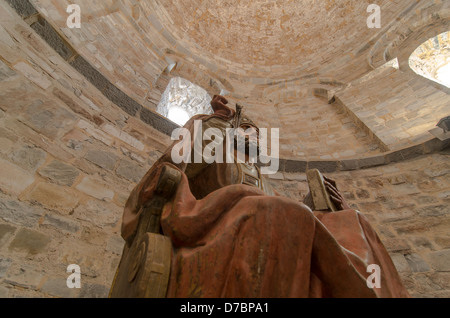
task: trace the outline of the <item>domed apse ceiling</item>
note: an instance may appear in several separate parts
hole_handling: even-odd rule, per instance
[[[418,2],[381,0],[375,2],[381,7],[381,29],[367,27],[367,19],[371,13],[366,11],[372,0],[357,1],[351,0],[283,0],[272,1],[256,0],[251,1],[229,0],[162,0],[158,1],[120,0],[91,1],[87,0],[70,1],[81,5],[82,29],[67,29],[66,22],[68,1],[48,0],[31,0],[38,10],[64,33],[70,42],[85,55],[103,56],[109,69],[123,68],[123,61],[114,55],[121,54],[124,59],[130,60],[135,55],[139,57],[136,64],[147,62],[153,65],[155,74],[146,74],[140,65],[131,65],[132,68],[142,70],[144,79],[154,82],[166,65],[165,59],[168,51],[177,59],[186,60],[230,82],[249,82],[255,84],[269,84],[281,80],[323,79],[347,84],[372,69],[367,61],[371,45],[395,23],[401,23],[399,17],[414,9]]]
[[[161,20],[183,44],[236,65],[249,66],[264,72],[272,72],[274,68],[284,73],[307,64],[312,69],[343,54],[350,53],[353,49],[361,47],[376,33],[366,27],[367,15],[368,1],[339,0],[267,1],[263,0],[249,1],[224,0],[198,1],[168,0],[159,2],[161,8],[167,12],[166,18]],[[377,1],[380,5],[384,6],[393,1]]]
[[[370,28],[366,22],[373,12],[367,9],[373,0],[358,1],[348,0],[247,1],[229,0],[189,1],[175,0],[106,0],[102,1],[78,0],[29,0],[57,31],[62,34],[78,54],[84,58],[118,88],[141,105],[154,112],[171,77],[180,76],[216,95],[222,88],[229,91],[231,104],[239,100],[246,104],[246,109],[261,127],[283,127],[284,151],[289,152],[294,141],[303,149],[308,141],[312,147],[321,143],[321,138],[309,138],[310,130],[329,138],[331,126],[352,126],[345,133],[350,136],[358,135],[353,126],[365,129],[384,150],[392,150],[413,142],[423,141],[429,135],[427,130],[448,112],[445,104],[449,98],[445,91],[438,90],[419,114],[412,94],[427,86],[424,82],[415,82],[419,76],[408,75],[403,66],[413,51],[424,41],[447,30],[450,13],[450,1],[377,0],[376,4],[380,6],[380,28]],[[72,2],[81,6],[81,28],[68,28],[67,23],[67,7]],[[401,70],[393,74],[382,70],[387,77],[373,78],[385,63],[397,57]],[[336,123],[337,109],[328,105],[328,98],[334,94],[343,104],[344,119]],[[305,143],[298,143],[299,130],[305,130]],[[167,75],[167,67],[175,62],[177,66]],[[291,156],[303,156],[304,151],[297,149]],[[372,148],[365,140],[358,149]],[[325,153],[317,153],[317,157],[330,154],[328,147]],[[354,144],[354,138],[347,137],[348,144]],[[337,141],[336,148],[346,148]],[[428,98],[425,91],[419,98]],[[402,92],[413,92],[403,97]],[[317,127],[320,122],[328,127]],[[337,138],[341,135],[330,133]]]
[[[248,77],[263,77],[287,79],[291,76],[303,76],[311,74],[333,78],[339,81],[346,81],[340,70],[357,56],[366,54],[367,44],[378,36],[381,30],[391,25],[406,10],[411,10],[415,4],[410,1],[376,1],[382,11],[382,24],[380,29],[368,28],[367,20],[371,13],[367,11],[368,6],[375,1],[333,0],[290,0],[266,1],[262,0],[248,1],[225,0],[199,1],[168,0],[156,2],[158,11],[165,13],[158,16],[161,23],[177,40],[178,45],[217,64],[217,68]],[[369,70],[367,62],[358,62],[358,67],[365,71]],[[354,75],[359,75],[357,70]]]

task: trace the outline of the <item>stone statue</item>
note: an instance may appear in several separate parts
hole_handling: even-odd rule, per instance
[[[236,149],[233,163],[204,163],[185,162],[173,163],[172,151],[180,141],[175,141],[147,173],[132,192],[123,211],[122,236],[126,242],[120,264],[109,297],[225,297],[229,298],[322,297],[409,297],[385,248],[365,217],[357,211],[350,208],[338,190],[334,181],[325,177],[320,180],[328,195],[330,209],[323,211],[312,211],[319,197],[315,194],[308,196],[308,205],[279,195],[269,184],[247,155],[244,163],[236,159]],[[213,115],[196,115],[184,127],[193,133],[195,120],[201,120],[203,131],[214,126],[222,131],[236,126],[255,131],[245,137],[247,147],[258,140],[258,127],[244,115],[227,107],[228,100],[221,96],[214,96],[211,104],[214,111]],[[378,282],[371,284],[372,268],[379,269]],[[194,150],[194,138],[191,134],[190,145]]]

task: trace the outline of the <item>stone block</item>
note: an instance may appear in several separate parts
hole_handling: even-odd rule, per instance
[[[92,245],[99,245],[104,246],[107,240],[108,234],[105,232],[95,227],[84,227],[81,233],[81,238],[83,241],[88,243]]]
[[[14,141],[9,138],[5,137],[7,131],[0,129],[0,153],[6,155],[6,156],[11,153],[14,147],[15,143]]]
[[[111,286],[107,286],[96,284],[84,284],[82,283],[79,297],[82,298],[107,298],[109,293],[110,287]]]
[[[70,165],[64,163],[56,160],[55,160],[40,170],[39,173],[41,176],[46,177],[55,182],[61,185],[71,186],[79,174],[79,170]]]
[[[34,182],[34,176],[28,172],[17,166],[12,164],[7,161],[0,159],[0,176],[1,174],[0,183],[0,189],[6,193],[12,194],[18,196],[22,192],[29,186]]]
[[[0,224],[0,248],[4,247],[11,237],[13,236],[16,229],[17,228],[8,224]],[[1,279],[1,275],[0,277]]]
[[[383,240],[383,243],[388,251],[391,253],[402,253],[404,254],[411,251],[411,247],[409,245],[405,240],[396,238],[387,238]]]
[[[62,137],[75,121],[76,117],[73,113],[55,104],[55,102],[47,100],[35,100],[34,102],[26,106],[23,115],[25,123],[36,131],[53,140]]]
[[[146,170],[137,164],[129,161],[127,160],[121,160],[116,170],[116,174],[119,176],[131,181],[138,183],[146,173]]]
[[[84,177],[80,184],[78,184],[75,188],[82,192],[88,195],[98,199],[101,200],[106,200],[110,201],[114,197],[114,193],[115,192],[110,189],[103,183],[97,180],[92,177],[88,176]]]
[[[412,244],[412,246],[414,246],[415,251],[428,250],[433,250],[434,248],[432,244],[426,237],[422,237],[418,236],[419,237],[414,236],[409,239]]]
[[[399,184],[395,185],[392,186],[393,193],[394,193],[400,196],[403,195],[413,195],[420,194],[421,192],[415,185],[407,183],[403,184]]]
[[[379,216],[381,217],[383,222],[387,223],[396,222],[402,220],[408,220],[413,218],[416,216],[413,211],[412,208],[408,207],[402,208],[396,207],[396,203],[392,203],[393,208],[388,208],[382,212],[383,213]]]
[[[38,13],[32,4],[27,0],[6,0],[11,7],[15,9],[18,14],[23,18],[25,18],[37,13]]]
[[[157,150],[154,150],[149,152],[148,164],[151,165],[153,165],[163,154],[163,153]]]
[[[0,218],[9,223],[15,224],[27,227],[31,227],[35,226],[38,222],[44,211],[41,208],[21,202],[16,199],[12,199],[5,196],[0,195]]]
[[[404,160],[407,160],[412,159],[421,155],[425,153],[425,150],[422,144],[420,145],[418,145],[403,149],[400,152]]]
[[[49,81],[48,77],[41,72],[39,72],[32,67],[32,66],[25,62],[19,62],[14,65],[13,64],[14,69],[23,75],[35,84],[45,90],[51,86],[51,82]]]
[[[96,111],[96,112],[100,112],[101,110],[91,99],[86,96],[82,94],[80,94],[79,98],[86,104],[87,104],[90,109]]]
[[[73,97],[70,97],[60,90],[56,88],[53,89],[53,94],[57,97],[75,113],[89,120],[93,121],[93,116],[85,109],[77,103],[75,102]]]
[[[65,144],[68,148],[77,151],[79,154],[83,150],[85,141],[86,142],[92,142],[92,138],[80,129],[75,128],[70,131],[61,139]]]
[[[1,61],[0,62],[0,82],[3,81],[7,80],[11,77],[17,76],[15,75],[18,74],[11,69],[5,64]]]
[[[140,114],[140,118],[144,123],[148,124],[156,129],[161,132],[169,136],[170,136],[175,128],[180,128],[176,124],[150,110],[146,108],[142,107]]]
[[[76,219],[87,221],[97,226],[102,228],[115,226],[121,217],[122,215],[122,208],[112,203],[109,203],[97,200],[91,200],[86,203],[80,204],[74,211],[73,217],[78,218]]]
[[[5,286],[0,286],[0,298],[9,298],[10,296],[10,289],[12,288]]]
[[[388,182],[393,185],[397,185],[406,183],[406,180],[404,176],[402,175],[396,175],[387,178]]]
[[[74,60],[70,62],[71,66],[75,68],[78,72],[85,76],[89,81],[92,84],[101,92],[103,93],[106,89],[111,84],[97,69],[93,67],[82,57],[78,55]]]
[[[438,193],[437,197],[443,200],[449,200],[450,198],[450,191],[444,191],[439,193]]]
[[[437,138],[433,138],[433,139],[427,141],[423,144],[424,148],[424,153],[432,153],[441,150],[443,147],[443,142],[441,141]]]
[[[62,298],[72,298],[76,297],[79,292],[79,289],[75,288],[69,288],[67,285],[67,277],[61,277],[59,278],[55,278],[49,279],[45,282],[40,290],[43,293]],[[70,272],[69,274],[66,275],[70,275]]]
[[[119,107],[128,114],[135,117],[137,113],[142,109],[141,105],[131,98],[121,90],[112,84],[113,83],[108,82],[107,86],[103,93],[108,99]]]
[[[363,189],[357,189],[356,192],[357,197],[360,199],[366,199],[370,198],[370,194],[367,190]]]
[[[39,18],[37,22],[30,24],[31,28],[43,38],[47,43],[49,45],[63,58],[67,60],[74,54],[74,50],[69,46],[67,42],[63,40],[56,30],[43,18]]]
[[[15,47],[16,44],[7,31],[1,26],[0,27],[0,41],[4,47],[12,48]],[[5,60],[6,59],[8,58],[4,56]],[[11,52],[10,54],[12,55],[13,53]]]
[[[89,150],[84,157],[84,158],[100,167],[108,170],[112,170],[114,168],[116,161],[117,163],[118,158],[115,154],[108,152],[100,150]]]
[[[121,193],[117,192],[115,197],[114,200],[114,201],[118,206],[123,207],[124,207],[129,197],[129,192],[124,193],[124,192]]]
[[[12,285],[30,289],[36,289],[39,285],[44,277],[42,272],[33,268],[26,266],[21,266],[17,268],[12,268],[7,272],[5,277],[4,282]]]
[[[0,279],[4,277],[12,262],[12,260],[8,258],[6,258],[0,257]]]
[[[44,219],[40,225],[40,227],[52,226],[53,227],[63,232],[70,233],[74,233],[78,232],[79,228],[79,223],[74,221],[71,219],[57,215],[54,215],[48,214],[46,215],[45,215]]]
[[[444,272],[450,272],[450,249],[446,249],[446,250],[431,252],[428,256],[430,260],[430,263],[433,269],[437,271]]]
[[[77,125],[78,127],[82,129],[89,135],[107,145],[110,146],[113,144],[113,139],[111,138],[105,133],[99,129],[96,128],[91,124],[84,120],[80,120]]]
[[[285,172],[284,174],[283,172],[284,178],[285,180],[292,181],[297,181],[306,182],[307,180],[306,174],[302,173],[289,173]]]
[[[59,142],[54,144],[50,139],[43,135],[38,133],[34,130],[22,123],[18,121],[13,120],[5,123],[5,127],[6,127],[22,138],[25,138],[38,147],[44,150],[49,154],[58,159],[64,162],[68,162],[75,157],[62,148]],[[56,135],[60,135],[64,134],[63,129],[61,129],[58,131],[55,130]]]
[[[36,185],[29,193],[24,196],[25,200],[38,202],[45,207],[54,210],[58,211],[62,213],[69,213],[74,209],[78,202],[78,195],[75,191],[70,188],[60,186],[53,184],[41,182]]]
[[[427,206],[418,208],[415,210],[418,215],[424,217],[422,216],[428,217],[446,215],[450,215],[450,206],[448,205],[436,205],[432,206]]]
[[[404,272],[410,272],[411,270],[408,263],[405,258],[403,254],[390,254],[391,258],[396,268],[399,273]]]
[[[405,255],[405,259],[406,259],[410,267],[413,272],[425,272],[430,271],[430,267],[429,266],[419,255],[415,254],[409,254]]]
[[[336,172],[338,168],[338,162],[336,161],[310,161],[309,163],[308,161],[307,169],[318,169],[321,173],[325,173]]]
[[[341,160],[340,163],[340,170],[343,171],[355,170],[359,169],[359,161],[356,159],[349,159],[347,160]]]
[[[122,254],[125,242],[123,238],[121,236],[117,235],[118,236],[114,236],[109,239],[106,246],[106,250],[116,254],[119,255],[121,255]]]
[[[419,195],[421,196],[416,196],[413,198],[419,205],[426,204],[438,203],[439,202],[438,198],[437,198],[433,196],[429,196]]]
[[[282,166],[282,162],[280,160],[280,166],[283,167],[284,167],[284,172],[298,173],[302,173],[306,172],[307,167],[307,163],[306,161],[294,160],[285,160],[284,165],[285,166]]]
[[[450,225],[450,221],[448,218],[438,217],[416,218],[409,218],[395,223],[395,229],[399,235],[405,234],[422,233],[434,231],[437,233],[442,230],[443,231],[447,231]]]
[[[376,156],[372,157],[364,158],[358,160],[358,164],[359,168],[363,169],[377,166],[386,164],[385,163],[385,157],[380,155],[381,156]]]
[[[22,147],[16,151],[15,151],[10,155],[10,159],[16,164],[26,170],[30,172],[35,172],[38,167],[44,163],[46,157],[46,153],[42,150],[38,148],[25,145],[27,146]]]
[[[20,229],[9,246],[9,250],[14,252],[25,253],[32,255],[45,252],[48,245],[51,241],[50,237],[42,233],[33,230],[22,228],[24,229]]]
[[[267,175],[266,177],[273,180],[284,180],[284,176],[283,173],[280,172],[276,172],[278,173]]]
[[[432,168],[426,169],[424,171],[425,175],[431,178],[434,178],[447,175],[448,174],[450,174],[450,167],[447,165],[449,164],[442,164],[438,165],[434,165]]]
[[[124,147],[120,147],[121,150],[123,154],[136,161],[140,163],[141,164],[145,164],[146,160],[141,156],[129,150]]]
[[[140,141],[127,133],[118,129],[110,124],[106,124],[102,129],[103,129],[103,131],[117,138],[123,142],[129,145],[138,150],[143,151],[144,149],[144,144]]]

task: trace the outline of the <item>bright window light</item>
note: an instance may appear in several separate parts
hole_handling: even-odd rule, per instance
[[[446,31],[426,41],[417,48],[412,54],[409,59],[409,66],[418,74],[429,79],[437,82],[450,88],[450,31]]]
[[[447,86],[450,87],[450,62],[445,65],[437,70],[436,74],[436,78],[441,82]]]
[[[211,98],[205,89],[187,80],[180,77],[173,77],[169,82],[155,111],[178,125],[183,126],[192,117],[199,114],[204,114],[208,115],[213,113],[211,105]]]
[[[174,122],[181,126],[184,126],[185,124],[190,118],[189,114],[184,110],[178,107],[170,107],[168,111],[168,119],[169,119]]]

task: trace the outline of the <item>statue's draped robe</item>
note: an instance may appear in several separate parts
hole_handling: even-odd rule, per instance
[[[162,232],[172,240],[173,252],[167,297],[227,297],[231,298],[250,297],[405,297],[409,296],[385,248],[365,217],[356,210],[347,210],[330,213],[314,212],[304,204],[282,196],[269,196],[258,188],[242,184],[216,185],[206,197],[198,199],[193,195],[186,170],[187,164],[183,163],[176,165],[170,159],[172,145],[144,177],[131,194],[124,211],[121,235],[128,241],[132,240],[138,222],[140,206],[152,198],[154,189],[163,165],[167,164],[182,171],[182,178],[173,199],[165,205],[161,219]],[[379,265],[380,269],[381,288],[368,288],[367,279],[373,272],[366,271],[371,264]],[[185,127],[192,131],[194,119],[206,120],[212,116],[198,116],[190,120]],[[216,172],[225,169],[225,164],[217,164]],[[205,175],[209,183],[212,176]]]

